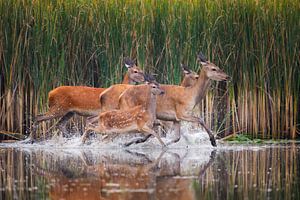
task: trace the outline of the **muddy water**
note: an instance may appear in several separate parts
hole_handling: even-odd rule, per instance
[[[299,144],[289,143],[291,144],[261,145],[235,145],[221,144],[217,149],[206,146],[195,148],[170,148],[162,151],[157,144],[150,148],[129,149],[119,148],[88,148],[88,145],[84,147],[65,148],[57,146],[49,146],[45,147],[37,146],[8,145],[0,144],[0,199],[119,199],[170,199],[174,200],[205,199],[300,199],[300,148]]]

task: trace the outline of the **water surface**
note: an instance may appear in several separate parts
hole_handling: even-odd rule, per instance
[[[170,199],[174,200],[205,199],[300,199],[300,182],[299,178],[300,172],[300,145],[295,143],[288,144],[264,145],[239,145],[219,144],[218,148],[212,148],[208,145],[199,146],[162,149],[157,144],[143,148],[93,148],[89,145],[65,148],[64,146],[42,146],[13,144],[0,144],[0,199],[125,199]]]

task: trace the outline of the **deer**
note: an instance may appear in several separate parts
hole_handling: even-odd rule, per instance
[[[33,124],[33,129],[29,137],[30,138],[30,142],[35,140],[36,126],[41,122],[48,120],[60,118],[57,124],[56,124],[62,133],[66,133],[66,125],[69,119],[75,114],[82,116],[94,116],[98,114],[100,110],[100,106],[98,98],[101,93],[107,89],[105,88],[99,88],[83,86],[61,86],[52,90],[48,93],[49,111],[43,114],[37,115]],[[132,84],[144,82],[144,74],[143,70],[138,67],[136,62],[128,58],[124,58],[124,64],[128,71],[125,75],[122,83],[127,85]]]
[[[180,65],[184,76],[183,77],[182,81],[180,84],[180,86],[187,87],[193,86],[197,81],[199,77],[199,75],[195,72],[189,69],[187,65],[182,63]],[[160,132],[160,135],[165,137],[167,132],[166,130],[174,128],[173,127],[173,122],[169,121],[162,121],[160,120],[158,124],[159,125],[161,126]],[[161,130],[162,130],[164,131],[161,132]],[[120,105],[119,106],[120,108]]]
[[[117,109],[123,109],[119,107],[119,97],[123,92],[129,88],[134,87],[133,85],[123,84],[116,84],[111,86],[99,95],[100,106],[101,108],[101,112],[104,112]],[[181,83],[182,86],[187,87],[191,86],[191,85],[195,84],[195,83],[199,77],[199,75],[191,70],[188,69],[187,65],[183,64],[181,64],[181,68],[184,75],[183,81]],[[96,120],[97,122],[97,117],[90,121],[92,125]],[[157,121],[155,122],[161,125],[166,125],[166,123],[161,123]]]
[[[161,85],[161,87],[165,92],[165,94],[157,97],[157,101],[156,114],[157,119],[165,121],[172,121],[176,129],[176,137],[171,143],[179,142],[180,138],[180,121],[184,121],[196,123],[200,124],[206,131],[209,137],[212,146],[217,146],[214,136],[212,132],[206,125],[203,119],[199,117],[194,116],[192,113],[193,108],[201,101],[206,94],[210,84],[211,80],[220,81],[224,81],[229,79],[229,77],[226,73],[213,63],[207,60],[205,56],[201,52],[197,57],[201,64],[202,68],[199,73],[199,78],[196,83],[192,86],[188,87],[179,86],[175,85]],[[119,97],[119,106],[123,109],[129,108],[138,105],[142,104],[146,100],[143,95],[143,91],[139,91],[129,88]],[[152,135],[148,134],[144,139],[134,140],[125,144],[125,147],[135,143],[145,142]],[[132,94],[136,94],[133,96]]]
[[[133,85],[123,84],[116,84],[111,86],[99,95],[100,106],[102,112],[108,111],[116,109],[120,109],[119,104],[119,97],[123,92],[129,88],[133,87]],[[183,70],[184,76],[183,80],[181,83],[182,86],[187,87],[191,86],[191,85],[195,84],[195,83],[199,77],[199,75],[191,70],[189,70],[185,64],[181,64],[182,72]]]
[[[159,84],[150,76],[145,76],[146,84],[141,85],[137,85],[133,88],[141,88],[145,93],[145,100],[144,104],[140,105],[124,110],[114,110],[103,112],[99,114],[98,122],[98,126],[94,127],[92,125],[88,126],[85,132],[82,137],[82,143],[86,143],[85,142],[88,136],[89,131],[94,131],[98,133],[107,134],[115,134],[113,133],[121,134],[130,132],[134,131],[138,131],[143,133],[147,135],[149,134],[155,136],[163,147],[166,146],[157,133],[153,129],[153,125],[156,119],[156,102],[157,96],[165,94],[164,93]]]

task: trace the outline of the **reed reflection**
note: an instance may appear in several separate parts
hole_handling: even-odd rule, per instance
[[[281,199],[299,199],[299,153],[300,145],[292,144],[281,146],[228,146],[215,149],[172,149],[164,151],[150,149],[146,150],[113,150],[109,149],[99,150],[58,150],[17,149],[11,148],[0,148],[0,163],[1,167],[0,178],[1,199],[109,199],[193,199],[231,199],[235,198],[258,199],[264,198]]]

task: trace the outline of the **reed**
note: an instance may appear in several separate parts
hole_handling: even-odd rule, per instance
[[[1,104],[0,121],[0,130],[4,130],[26,134],[33,116],[47,110],[47,92],[60,85],[71,85],[108,86],[121,80],[123,71],[122,66],[122,57],[127,56],[136,57],[145,70],[157,73],[159,82],[179,84],[180,78],[180,62],[184,61],[197,70],[195,56],[200,49],[215,63],[225,70],[233,78],[231,83],[214,85],[213,89],[200,107],[200,112],[214,130],[221,130],[220,135],[244,131],[252,134],[256,137],[273,138],[296,138],[300,125],[299,107],[300,75],[299,58],[300,6],[296,1],[290,0],[283,1],[225,0],[210,1],[206,0],[198,1],[194,0],[156,1],[152,0],[142,1],[134,0],[110,1],[76,0],[72,1],[52,0],[0,0],[0,62],[1,66],[0,85],[0,100]],[[46,124],[43,129],[48,129]]]
[[[268,148],[262,151],[255,152],[249,149],[241,151],[229,151],[224,154],[217,156],[215,161],[197,183],[196,180],[193,185],[198,198],[212,199],[225,198],[231,199],[235,197],[253,199],[259,199],[267,197],[272,197],[272,199],[288,199],[299,198],[300,194],[296,189],[300,185],[295,175],[300,171],[297,171],[298,156],[295,148],[295,144],[291,144],[291,146],[284,150],[278,147],[272,148]],[[282,158],[282,162],[278,162],[278,158]]]

